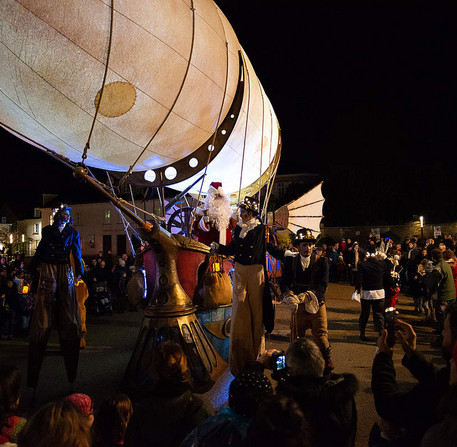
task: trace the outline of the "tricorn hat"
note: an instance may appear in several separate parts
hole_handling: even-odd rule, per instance
[[[246,210],[247,211],[251,211],[255,215],[259,214],[259,203],[255,197],[246,196],[243,200],[243,201],[238,204],[238,207]]]
[[[312,233],[312,230],[307,228],[302,228],[297,231],[296,236],[294,241],[294,245],[299,245],[300,243],[307,242],[314,244],[316,240],[315,239]]]

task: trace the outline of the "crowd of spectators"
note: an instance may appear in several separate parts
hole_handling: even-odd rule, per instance
[[[346,282],[353,285],[358,265],[366,259],[366,254],[373,246],[379,252],[394,258],[397,270],[401,272],[402,283],[407,293],[411,295],[414,288],[414,282],[419,266],[424,259],[432,260],[432,251],[439,248],[446,260],[455,259],[455,250],[457,246],[457,234],[454,238],[451,234],[426,239],[416,236],[408,237],[394,241],[392,238],[386,237],[377,238],[370,234],[368,240],[361,243],[350,238],[343,238],[337,242],[328,242],[320,245],[324,248],[324,255],[329,259],[330,267],[330,282]],[[455,260],[452,265],[455,270]]]
[[[25,337],[28,333],[29,322],[33,305],[33,301],[30,292],[30,279],[26,265],[21,255],[17,255],[12,261],[8,263],[5,257],[0,257],[0,334],[1,340],[11,340],[14,335]]]
[[[448,234],[434,238],[405,237],[403,241],[395,241],[391,238],[385,237],[378,239],[371,234],[362,246],[357,242],[347,238],[333,244],[323,244],[324,254],[329,260],[330,282],[343,282],[355,285],[361,264],[367,259],[367,254],[376,252],[378,259],[385,260],[394,279],[386,288],[386,294],[385,307],[394,306],[400,289],[407,296],[411,297],[414,307],[414,312],[424,315],[425,321],[434,325],[437,338],[435,345],[440,347],[444,321],[444,314],[446,307],[456,300],[457,276],[457,258],[455,252],[457,244],[457,237]]]
[[[82,278],[87,285],[89,290],[89,298],[85,306],[90,309],[94,309],[96,304],[97,294],[97,290],[101,288],[108,294],[109,298],[112,302],[115,311],[121,313],[127,310],[134,311],[137,309],[129,303],[127,299],[126,290],[127,284],[131,277],[135,266],[134,258],[125,253],[118,257],[115,257],[110,250],[105,253],[101,251],[87,262],[84,267],[84,274]]]
[[[4,341],[10,340],[14,337],[27,337],[29,330],[30,319],[33,307],[32,289],[34,280],[22,255],[18,255],[9,263],[5,257],[0,257],[0,338]],[[88,287],[89,297],[85,304],[89,312],[95,313],[97,294],[97,288],[103,286],[110,303],[110,309],[120,313],[138,310],[135,306],[131,305],[127,298],[126,288],[135,266],[133,257],[125,253],[118,257],[114,256],[109,250],[106,254],[101,251],[94,257],[87,260],[84,265],[84,274],[82,278]]]
[[[319,348],[312,340],[305,337],[292,341],[285,353],[268,349],[254,362],[249,362],[230,384],[228,403],[215,413],[204,401],[192,392],[192,378],[188,368],[187,358],[180,344],[171,340],[159,342],[151,362],[149,380],[145,381],[141,392],[131,396],[121,393],[110,394],[97,406],[88,395],[77,393],[47,403],[25,418],[18,414],[21,391],[19,370],[14,366],[4,365],[0,366],[0,446],[38,447],[51,446],[55,447],[172,446],[190,447],[223,445],[247,447],[284,445],[298,447],[354,446],[357,432],[357,411],[355,397],[360,385],[354,373],[324,373],[325,363]],[[372,371],[372,390],[379,421],[372,426],[368,445],[373,447],[390,446],[455,446],[457,421],[456,407],[457,385],[457,304],[447,306],[441,350],[446,364],[441,368],[432,365],[417,349],[416,333],[411,325],[402,321],[397,322],[395,334],[397,343],[389,343],[388,331],[384,330],[378,340]],[[419,382],[412,389],[405,391],[399,389],[392,357],[394,348],[404,352],[402,363]],[[285,354],[285,369],[277,369],[276,356]],[[267,369],[273,369],[272,374],[264,374]]]
[[[215,413],[192,390],[192,379],[185,354],[180,344],[170,340],[159,342],[151,360],[149,381],[145,381],[140,393],[108,395],[103,402],[94,404],[89,396],[77,393],[46,404],[24,419],[18,412],[20,397],[20,377],[17,368],[7,365],[0,365],[0,445],[37,446],[181,446],[185,447],[221,445],[249,447],[254,446],[354,446],[357,432],[357,411],[355,397],[360,385],[354,372],[324,374],[325,362],[321,351],[313,341],[303,336],[293,341],[285,353],[274,350],[265,351],[255,362],[249,362],[230,384],[228,403]],[[372,369],[372,390],[379,421],[371,429],[369,445],[373,447],[392,446],[454,446],[457,438],[457,414],[455,410],[457,394],[457,311],[455,281],[457,277],[454,239],[448,236],[438,241],[409,238],[397,244],[390,240],[372,238],[362,247],[349,239],[330,246],[321,243],[323,257],[328,259],[332,272],[332,280],[356,284],[357,274],[368,253],[377,253],[377,260],[391,263],[391,269],[398,277],[398,283],[413,300],[416,312],[424,312],[427,319],[434,319],[445,364],[441,369],[433,365],[417,350],[417,337],[413,326],[396,318],[395,325],[381,328]],[[111,285],[113,293],[123,289],[116,281],[128,280],[129,260],[121,257],[116,262],[101,253],[86,266],[85,279],[88,285],[105,282]],[[402,363],[419,382],[412,389],[405,391],[398,386],[393,358],[393,350],[401,350],[404,355]],[[278,354],[285,354],[285,368],[277,371],[274,359]],[[272,374],[265,374],[266,369],[274,369]]]

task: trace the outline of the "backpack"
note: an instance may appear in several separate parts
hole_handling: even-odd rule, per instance
[[[427,298],[437,299],[437,291],[444,276],[439,266],[434,266],[430,273],[426,273],[423,279],[424,292]]]

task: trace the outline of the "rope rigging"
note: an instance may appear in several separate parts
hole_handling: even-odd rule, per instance
[[[188,61],[184,75],[179,89],[172,104],[161,123],[153,134],[149,141],[144,147],[134,162],[120,180],[118,185],[122,186],[122,185],[131,173],[135,166],[143,155],[147,148],[151,143],[162,128],[168,119],[172,112],[179,98],[184,87],[185,82],[187,78],[190,67],[194,48],[195,38],[195,11],[194,4],[193,0],[192,0],[190,8],[192,12],[192,35],[191,40],[190,51]]]
[[[221,106],[219,112],[216,126],[216,130],[213,134],[212,147],[215,148],[215,143],[217,132],[220,126],[223,109],[226,93],[227,95],[228,77],[229,58],[228,47],[228,43],[226,40],[226,72],[224,90],[222,97]],[[201,195],[204,182],[207,174],[207,170],[210,162],[213,151],[208,151],[208,156],[203,175],[202,174],[200,187],[197,199],[197,207],[200,202]],[[189,232],[189,238],[191,238],[195,219],[195,213],[192,214],[191,222]]]
[[[100,106],[102,102],[103,94],[104,93],[110,58],[111,53],[113,33],[114,23],[114,0],[111,0],[110,25],[109,40],[108,45],[107,56],[105,66],[104,74],[102,83],[102,87],[100,91],[100,97],[98,102],[96,105],[96,110],[92,122],[91,127],[86,144],[85,143],[84,151],[82,155],[82,162],[84,165],[87,158],[87,153],[90,148],[90,142],[98,114]]]
[[[248,97],[247,101],[246,120],[244,136],[243,145],[242,159],[240,176],[240,180],[238,194],[238,204],[241,200],[241,191],[242,181],[244,166],[245,151],[246,147],[247,131],[249,118],[250,100],[250,77],[245,60],[244,62],[245,67],[246,65]],[[243,59],[244,61],[244,56]]]

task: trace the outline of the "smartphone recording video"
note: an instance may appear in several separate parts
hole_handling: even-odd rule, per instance
[[[394,307],[390,307],[385,309],[385,315],[384,313],[385,321],[385,327],[388,332],[387,340],[387,344],[391,347],[395,344],[396,340],[395,330],[396,316],[396,312]]]
[[[272,356],[272,363],[271,363],[273,371],[279,371],[285,369],[286,367],[285,355],[284,352],[280,352],[275,354]]]

